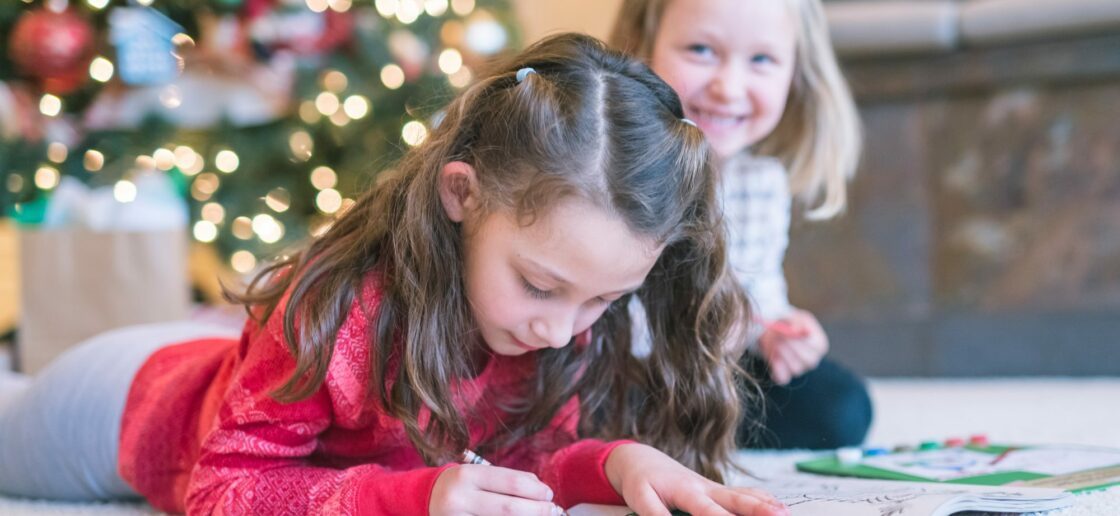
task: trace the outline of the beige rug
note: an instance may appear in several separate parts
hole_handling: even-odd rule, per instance
[[[1120,447],[1120,378],[1067,379],[1063,378],[954,380],[908,379],[883,379],[870,382],[876,409],[876,417],[867,444],[889,446],[984,433],[995,443],[1021,444],[1066,443]],[[159,514],[141,503],[78,504],[24,500],[0,497],[0,516],[82,515],[144,515]],[[1047,516],[1120,516],[1120,487],[1079,496],[1075,507],[1051,513]],[[743,463],[761,475],[792,471],[792,463],[806,456],[806,452],[748,452],[741,455]]]

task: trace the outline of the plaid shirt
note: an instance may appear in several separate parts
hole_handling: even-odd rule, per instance
[[[766,321],[786,316],[792,308],[788,301],[787,288],[783,270],[783,260],[788,243],[791,203],[786,170],[777,159],[751,156],[744,153],[727,164],[722,171],[720,200],[728,231],[727,246],[729,265],[751,299],[753,317]],[[646,315],[640,302],[634,296],[628,306],[632,322],[634,353],[638,356],[648,356],[650,344]],[[763,325],[752,324],[748,333],[749,345],[753,347],[762,333]]]
[[[722,171],[721,186],[721,199],[723,212],[728,229],[728,255],[729,265],[751,298],[755,317],[770,320],[787,315],[791,309],[783,269],[783,262],[789,238],[791,201],[786,170],[777,159],[743,154],[726,165]]]

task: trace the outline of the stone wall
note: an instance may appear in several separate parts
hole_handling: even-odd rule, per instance
[[[844,68],[856,94],[866,131],[865,153],[845,217],[826,223],[796,222],[787,265],[793,302],[817,312],[832,337],[834,356],[868,375],[1000,375],[1039,374],[1120,375],[1120,30],[1038,41],[1021,42],[928,55],[881,57],[866,54],[844,60]]]

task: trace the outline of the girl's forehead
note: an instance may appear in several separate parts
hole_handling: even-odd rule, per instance
[[[559,201],[529,225],[520,228],[518,247],[521,255],[576,283],[617,282],[640,282],[660,255],[661,247],[653,238],[633,232],[621,216],[586,201],[574,198]]]

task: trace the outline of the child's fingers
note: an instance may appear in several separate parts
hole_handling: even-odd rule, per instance
[[[652,487],[648,485],[644,485],[636,490],[628,491],[624,496],[627,506],[636,513],[643,516],[671,516],[670,512]]]
[[[501,514],[537,516],[561,516],[564,511],[550,501],[542,501],[485,491],[481,491],[473,500],[468,513],[478,515]]]
[[[720,489],[712,494],[712,499],[725,509],[737,515],[744,516],[783,516],[789,514],[787,507],[770,494],[760,490],[748,488],[735,488],[733,489]]]
[[[542,482],[532,473],[502,467],[475,465],[463,465],[462,468],[471,468],[470,477],[475,486],[482,490],[503,495],[507,495],[530,500],[551,502],[553,495],[551,488]]]

